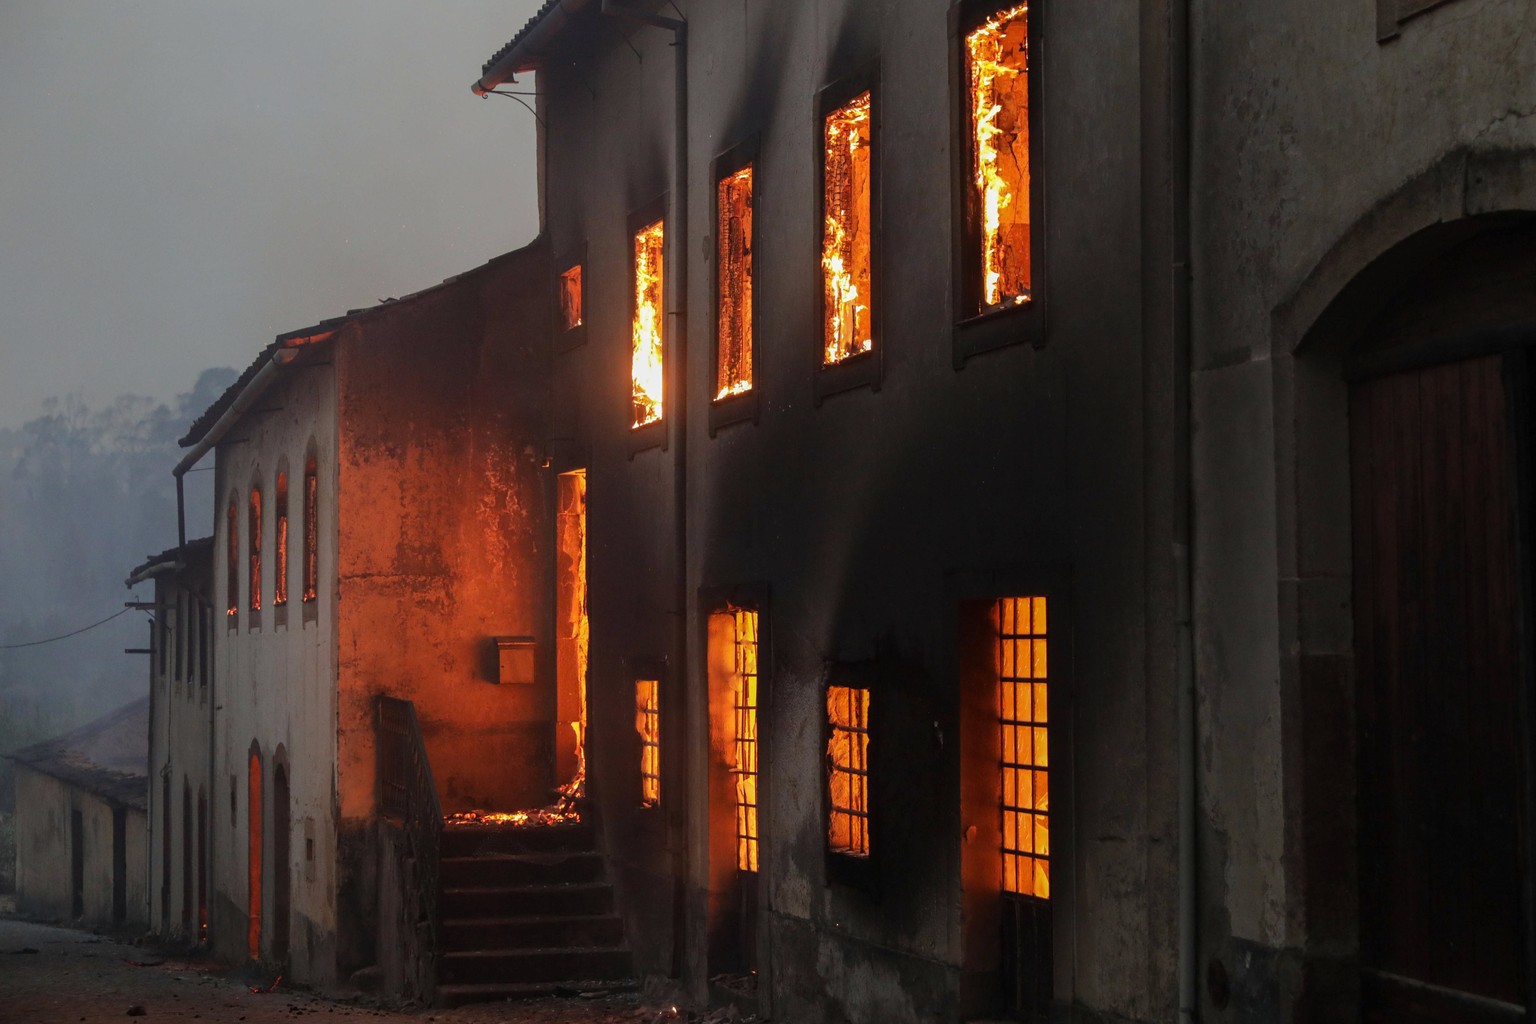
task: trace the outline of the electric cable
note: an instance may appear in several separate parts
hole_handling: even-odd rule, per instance
[[[9,650],[32,647],[51,643],[72,637],[88,631],[104,624],[134,609],[130,607],[122,609],[110,616],[91,624],[61,635],[45,639],[21,643],[0,645],[0,650]]]

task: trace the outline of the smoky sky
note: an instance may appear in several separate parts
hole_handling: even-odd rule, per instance
[[[0,429],[31,419],[48,396],[79,393],[94,404],[126,392],[164,398],[186,390],[205,366],[244,366],[275,334],[426,287],[530,241],[537,233],[534,119],[508,98],[477,99],[468,91],[483,62],[524,25],[538,0],[0,0]]]

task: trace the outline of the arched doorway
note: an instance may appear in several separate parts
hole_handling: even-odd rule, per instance
[[[1346,358],[1353,621],[1354,826],[1360,1011],[1365,1022],[1475,1022],[1523,1019],[1530,1003],[1532,896],[1530,752],[1532,745],[1531,570],[1533,381],[1531,355],[1536,325],[1536,224],[1516,218],[1477,225],[1413,266],[1367,322]]]
[[[263,825],[263,802],[262,765],[259,745],[253,741],[249,754],[248,769],[248,924],[247,948],[248,957],[254,960],[260,958],[262,937]]]
[[[280,746],[275,759],[272,814],[273,844],[273,890],[270,944],[272,959],[279,964],[286,964],[289,955],[291,886],[290,849],[291,815],[288,769]]]

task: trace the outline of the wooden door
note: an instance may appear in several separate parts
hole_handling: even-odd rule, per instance
[[[1495,355],[1379,377],[1353,386],[1351,397],[1355,644],[1357,671],[1359,908],[1363,1017],[1370,1022],[1474,1022],[1521,1019],[1528,995],[1525,964],[1527,873],[1522,857],[1526,676],[1520,649],[1522,618],[1516,524],[1516,453],[1502,356]]]

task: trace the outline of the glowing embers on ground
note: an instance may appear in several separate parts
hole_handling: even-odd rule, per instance
[[[972,144],[972,167],[978,236],[972,243],[980,249],[971,257],[979,260],[979,313],[1026,303],[1031,296],[1031,246],[1027,4],[1001,10],[966,35]]]
[[[582,264],[576,264],[560,274],[560,304],[562,329],[570,330],[583,325],[582,290]]]
[[[1002,889],[1007,892],[1047,899],[1050,893],[1047,613],[1046,597],[1019,597],[998,600],[995,610],[998,640],[997,667],[1001,761]]]
[[[823,365],[833,365],[873,349],[873,331],[871,321],[872,268],[872,225],[871,94],[866,91],[825,117],[823,133],[824,154],[823,195],[824,225],[821,262],[823,271],[824,309]]]
[[[752,252],[753,238],[752,203],[753,171],[749,164],[721,179],[717,185],[718,286],[717,365],[716,400],[750,391],[752,387]]]
[[[870,691],[866,688],[832,685],[827,688],[826,701],[829,730],[827,757],[829,796],[828,843],[832,851],[854,856],[868,856],[870,852],[869,803],[869,707]]]
[[[658,221],[638,231],[634,237],[634,281],[635,295],[632,334],[632,375],[633,427],[637,428],[661,420],[663,413],[663,338],[662,333],[664,294],[663,287],[663,222]]]

